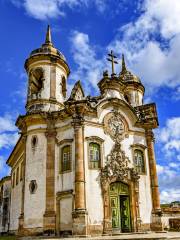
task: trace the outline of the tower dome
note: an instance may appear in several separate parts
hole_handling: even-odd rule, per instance
[[[124,92],[124,96],[127,102],[133,106],[133,107],[138,106],[143,104],[143,98],[145,90],[145,89],[139,77],[135,75],[128,70],[127,70],[125,61],[124,57],[124,53],[122,56],[122,69],[119,75],[120,80],[124,83],[126,87],[125,86]]]
[[[54,46],[51,39],[51,32],[49,24],[48,26],[45,41],[40,48],[38,48],[32,51],[29,57],[25,62],[25,68],[27,72],[29,80],[28,81],[28,91],[27,102],[26,106],[27,112],[38,111],[53,111],[61,109],[66,98],[66,84],[67,78],[70,72],[69,67],[63,54],[57,49]]]

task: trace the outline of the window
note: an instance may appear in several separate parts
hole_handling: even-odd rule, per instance
[[[100,145],[98,143],[94,143],[92,142],[90,143],[89,144],[89,165],[90,169],[96,169],[100,168]]]
[[[70,171],[71,171],[71,149],[70,145],[67,145],[63,147],[62,150],[62,157],[61,168],[61,172]]]
[[[37,189],[37,185],[36,180],[31,180],[29,186],[30,193],[33,194],[35,193]]]
[[[145,173],[145,170],[144,157],[143,151],[136,149],[134,152],[134,162],[136,171],[141,174],[141,173]]]
[[[33,69],[30,73],[30,84],[31,92],[32,94],[36,94],[42,89],[43,85],[43,77],[44,73],[42,68],[35,68],[37,69]]]
[[[19,167],[17,167],[16,174],[16,186],[18,184],[19,180]]]
[[[38,141],[38,139],[36,135],[34,136],[32,136],[31,143],[32,148],[35,149],[37,145]]]

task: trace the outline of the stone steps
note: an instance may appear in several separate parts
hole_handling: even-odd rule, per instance
[[[72,237],[65,237],[67,238],[61,237],[27,237],[17,238],[20,240],[38,240],[42,239],[47,240],[58,240],[56,239],[63,240],[169,240],[167,239],[176,240],[180,240],[180,232],[169,232],[165,233],[140,233],[124,234],[120,234],[116,235],[108,236],[84,237],[80,236]]]

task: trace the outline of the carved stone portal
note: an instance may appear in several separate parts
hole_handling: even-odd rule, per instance
[[[128,185],[130,190],[130,205],[132,220],[131,218],[132,224],[132,231],[138,231],[139,227],[139,181],[138,183],[139,178],[138,173],[134,169],[129,167],[130,160],[126,157],[125,152],[121,149],[121,145],[120,143],[125,135],[126,128],[124,123],[122,120],[121,116],[118,112],[114,112],[109,114],[105,119],[105,130],[111,137],[114,140],[115,144],[112,149],[110,153],[107,157],[107,160],[105,166],[101,171],[100,175],[100,179],[102,190],[104,205],[104,233],[108,233],[112,231],[112,221],[110,201],[109,192],[109,188],[111,183],[116,182],[120,182],[124,183]]]

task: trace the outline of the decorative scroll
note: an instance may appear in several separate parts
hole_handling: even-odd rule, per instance
[[[128,158],[125,155],[124,151],[122,151],[121,146],[121,144],[115,143],[115,144],[110,154],[108,155],[106,164],[104,168],[102,169],[101,174],[101,181],[102,183],[107,181],[107,179],[110,183],[112,179],[116,177],[119,181],[127,180],[130,176],[129,177],[129,172],[128,163],[130,162]]]

